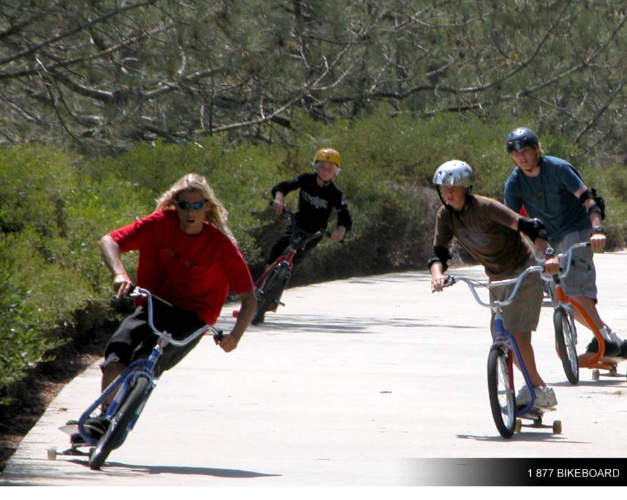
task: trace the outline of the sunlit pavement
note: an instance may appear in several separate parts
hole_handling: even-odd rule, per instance
[[[545,415],[545,422],[561,419],[563,432],[554,436],[549,429],[526,429],[508,441],[500,437],[491,418],[486,381],[486,360],[490,343],[488,310],[477,305],[463,282],[438,294],[431,294],[427,272],[416,272],[349,279],[287,290],[283,298],[286,306],[266,315],[266,325],[250,327],[237,350],[226,355],[207,337],[177,368],[162,377],[137,425],[122,448],[114,451],[101,471],[90,470],[85,457],[59,456],[56,461],[47,460],[46,451],[49,447],[67,448],[67,438],[57,427],[75,417],[95,398],[99,384],[99,368],[94,364],[60,393],[15,453],[0,479],[0,485],[82,485],[313,486],[415,485],[414,458],[451,457],[626,457],[627,363],[618,365],[623,377],[592,380],[591,371],[583,368],[579,385],[569,385],[554,350],[551,309],[544,309],[534,343],[540,374],[557,390],[558,410]],[[627,252],[596,255],[601,316],[617,331],[627,338],[627,306],[623,287],[627,280]],[[231,307],[225,307],[219,325],[225,328],[232,324]],[[584,350],[592,335],[580,327],[579,351]],[[455,271],[482,277],[478,267]]]

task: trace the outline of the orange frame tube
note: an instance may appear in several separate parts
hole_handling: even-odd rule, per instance
[[[555,289],[557,301],[566,304],[572,305],[584,319],[588,327],[593,333],[597,340],[600,349],[595,353],[591,359],[580,363],[579,367],[588,368],[593,368],[610,370],[615,369],[616,365],[613,363],[602,362],[601,359],[605,353],[605,340],[599,330],[591,319],[589,315],[577,301],[567,296],[563,291],[560,285],[558,284]],[[558,351],[558,357],[560,354]]]

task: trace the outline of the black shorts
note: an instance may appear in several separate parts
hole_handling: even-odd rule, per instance
[[[146,305],[139,305],[134,312],[123,320],[116,331],[109,340],[105,350],[105,360],[101,365],[102,370],[110,363],[117,362],[127,365],[136,360],[148,357],[158,339],[148,324]],[[166,305],[154,300],[154,324],[159,330],[168,332],[177,340],[182,339],[205,324],[195,313]],[[185,346],[179,347],[168,344],[165,349],[155,368],[155,373],[158,377],[162,372],[175,366],[200,341],[201,335]]]
[[[293,233],[293,226],[289,225],[288,226],[282,235],[277,241],[272,248],[267,263],[268,265],[272,264],[283,253],[290,243]],[[304,258],[321,240],[323,236],[321,236],[312,240],[306,245],[304,249],[298,250],[294,258],[294,265],[299,264]],[[297,232],[302,230],[295,228]]]

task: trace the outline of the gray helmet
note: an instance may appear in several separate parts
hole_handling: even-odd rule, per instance
[[[447,185],[448,186],[462,186],[467,188],[471,187],[475,179],[474,172],[471,166],[466,162],[458,160],[450,160],[440,165],[436,170],[433,177],[433,183],[437,186]]]

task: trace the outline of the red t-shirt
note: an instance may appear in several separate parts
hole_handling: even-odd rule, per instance
[[[237,295],[254,290],[250,272],[243,256],[235,243],[207,221],[201,234],[189,236],[180,229],[177,215],[174,210],[160,210],[109,233],[118,244],[122,252],[138,250],[139,256],[137,274],[137,285],[147,289],[177,307],[195,312],[205,323],[214,324],[218,316],[230,290]]]

